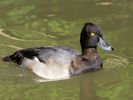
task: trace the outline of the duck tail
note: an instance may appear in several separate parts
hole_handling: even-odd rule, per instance
[[[20,52],[15,52],[14,54],[3,57],[2,60],[5,62],[13,62],[19,64],[17,65],[21,65],[22,61],[24,57],[22,53]]]
[[[12,60],[11,59],[11,55],[9,55],[2,58],[3,63],[4,62],[11,62]]]

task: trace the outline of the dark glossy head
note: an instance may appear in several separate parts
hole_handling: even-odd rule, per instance
[[[86,48],[95,47],[96,47],[98,42],[99,42],[99,37],[102,37],[103,33],[102,35],[101,29],[95,24],[91,23],[86,23],[83,28],[81,32],[81,36],[80,41],[82,49]]]
[[[106,50],[111,51],[112,50],[111,47],[112,46],[110,46],[102,39],[103,37],[102,31],[96,24],[92,23],[86,23],[83,28],[81,32],[81,34],[80,41],[82,50],[88,48],[96,48],[98,44],[101,48],[102,48]]]

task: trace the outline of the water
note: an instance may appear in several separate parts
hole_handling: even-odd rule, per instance
[[[111,0],[105,2],[101,0],[49,0],[30,0],[26,1],[22,0],[0,0],[0,58],[22,48],[33,47],[45,46],[52,45],[63,45],[68,46],[75,49],[80,50],[79,37],[82,28],[85,22],[91,21],[96,23],[103,28],[104,36],[109,43],[112,44],[116,51],[110,52],[105,52],[98,48],[98,50],[104,62],[104,69],[93,73],[89,73],[68,79],[64,80],[49,82],[46,80],[42,79],[35,75],[28,69],[20,69],[17,65],[10,63],[6,64],[0,61],[0,100],[64,100],[133,100],[133,79],[132,75],[133,71],[133,50],[132,41],[133,23],[132,19],[133,5],[133,1],[129,0]]]

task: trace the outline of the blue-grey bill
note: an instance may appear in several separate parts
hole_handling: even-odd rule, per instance
[[[107,51],[112,51],[112,46],[108,45],[101,37],[99,37],[99,41],[97,45],[103,49]]]

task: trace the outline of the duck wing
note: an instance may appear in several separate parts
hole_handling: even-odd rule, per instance
[[[54,46],[52,47],[43,47],[37,48],[34,50],[35,52],[36,57],[38,58],[40,62],[46,63],[50,63],[48,62],[53,61],[55,63],[62,63],[63,64],[68,63],[77,56],[81,54],[77,51],[68,47],[60,46]]]

